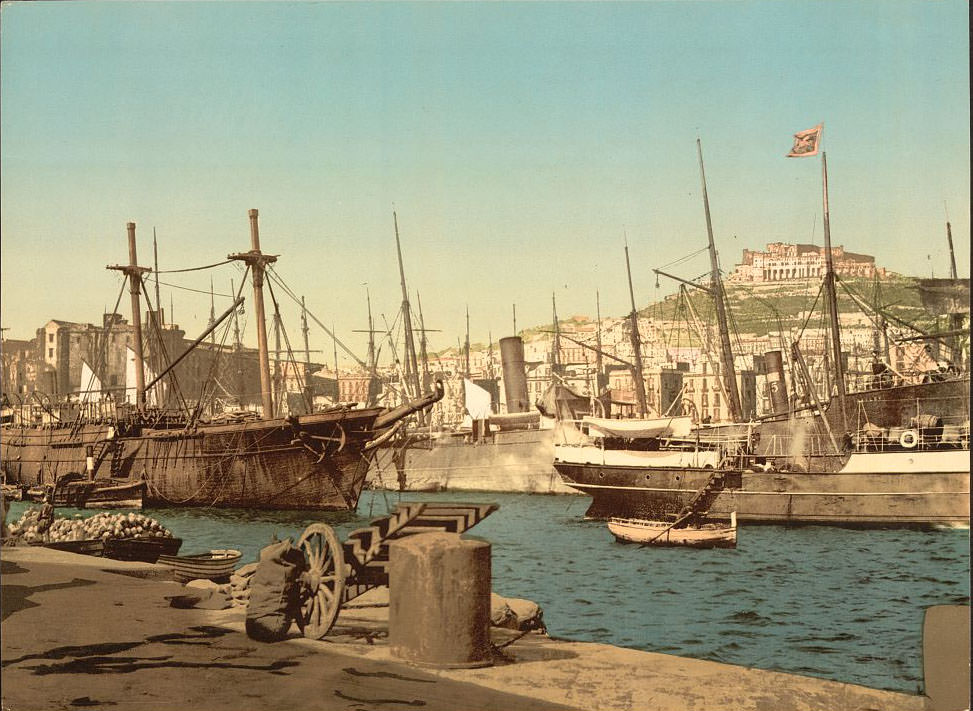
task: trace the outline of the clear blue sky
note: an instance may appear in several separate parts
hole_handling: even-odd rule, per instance
[[[944,201],[949,208],[961,272],[968,274],[970,240],[968,9],[966,2],[891,2],[408,3],[168,2],[5,2],[0,25],[2,319],[10,337],[28,337],[49,318],[96,322],[116,298],[120,278],[103,267],[126,260],[125,222],[137,222],[141,263],[151,264],[152,227],[158,232],[160,269],[210,264],[249,247],[247,209],[259,208],[264,251],[282,255],[277,270],[318,316],[364,355],[365,292],[368,282],[375,312],[392,318],[400,303],[391,206],[398,211],[409,289],[419,290],[434,349],[449,346],[463,333],[469,303],[473,341],[509,335],[514,302],[520,328],[549,320],[552,291],[562,314],[593,313],[597,288],[605,315],[628,311],[622,235],[629,237],[638,302],[660,297],[651,270],[706,245],[694,139],[702,138],[716,238],[725,270],[731,269],[743,250],[777,240],[821,243],[820,159],[785,159],[794,132],[825,122],[833,241],[904,274],[946,276]],[[191,336],[201,331],[209,314],[209,298],[163,286],[163,300]],[[209,272],[164,277],[170,283],[207,290]],[[688,277],[706,271],[705,255],[678,269]],[[217,291],[227,292],[234,269],[216,270]],[[331,351],[330,340],[314,328],[311,347]]]

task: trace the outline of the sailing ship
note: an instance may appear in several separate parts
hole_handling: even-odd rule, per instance
[[[262,417],[205,421],[196,411],[190,415],[155,410],[146,405],[146,390],[166,375],[241,304],[240,298],[188,348],[149,382],[145,382],[140,303],[144,273],[152,270],[138,266],[134,223],[128,223],[129,265],[109,267],[123,273],[130,288],[133,315],[136,405],[132,408],[117,407],[114,415],[95,419],[62,419],[51,409],[44,423],[22,421],[4,425],[0,442],[0,457],[7,482],[54,487],[62,477],[112,480],[118,485],[143,484],[145,506],[193,506],[274,509],[354,510],[378,440],[398,421],[442,398],[442,387],[391,410],[382,407],[338,408],[322,412],[274,418],[263,295],[265,269],[277,259],[260,251],[258,210],[249,210],[251,250],[227,258],[244,262],[252,276],[255,318],[257,329],[262,408]]]
[[[712,286],[721,340],[721,373],[728,402],[737,422],[727,427],[700,426],[687,435],[669,431],[643,437],[582,427],[587,438],[579,444],[557,444],[554,466],[567,484],[593,497],[586,515],[591,518],[619,517],[665,519],[687,510],[725,519],[734,511],[742,522],[862,525],[969,525],[969,435],[970,401],[969,373],[950,366],[905,383],[879,373],[858,391],[848,390],[841,349],[828,214],[826,154],[822,156],[826,272],[822,288],[829,313],[832,363],[836,391],[825,403],[818,400],[798,343],[792,344],[792,378],[803,377],[809,404],[799,409],[783,404],[771,418],[755,423],[741,423],[729,336],[710,218],[701,148],[697,141],[712,265]],[[969,284],[957,301],[969,309]],[[956,355],[962,331],[960,327],[952,344]]]

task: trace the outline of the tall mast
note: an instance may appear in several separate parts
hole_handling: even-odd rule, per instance
[[[632,309],[630,315],[630,336],[633,349],[634,361],[633,375],[637,401],[640,417],[644,417],[648,414],[642,360],[641,346],[636,305],[634,297],[634,292],[631,273],[628,245],[625,241],[625,257],[631,305]]]
[[[950,277],[954,282],[958,279],[953,242],[951,232],[951,226],[945,201],[944,208],[946,211],[946,227],[950,259]],[[958,365],[962,359],[961,346],[963,337],[957,333],[951,339],[950,345],[952,351],[951,356],[954,363]],[[950,321],[950,329],[955,332],[961,331],[963,327],[964,318],[962,313],[953,313],[949,315]]]
[[[470,347],[469,324],[469,315],[468,304],[466,307],[466,333],[464,349],[465,355],[465,370],[466,378],[471,378],[470,357]]]
[[[721,374],[729,400],[728,407],[731,419],[738,422],[744,419],[736,379],[732,349],[730,342],[726,310],[726,297],[720,273],[713,232],[700,139],[696,138],[701,177],[705,216],[708,236],[708,244],[711,267],[711,277],[720,337]]]
[[[492,331],[491,329],[488,333],[488,353],[487,376],[489,379],[493,380],[495,375],[494,370],[493,352]]]
[[[250,208],[249,213],[251,233],[251,251],[244,253],[228,255],[228,259],[236,259],[246,262],[252,271],[254,298],[254,308],[257,333],[263,415],[265,419],[273,417],[273,401],[266,327],[263,294],[264,273],[266,265],[276,262],[277,256],[262,254],[260,250],[258,219],[258,210]]]
[[[405,337],[406,358],[405,362],[406,378],[411,379],[415,397],[419,397],[421,392],[418,372],[417,361],[411,317],[411,313],[405,278],[396,212],[393,210],[393,216],[400,278],[403,301],[402,309]],[[422,419],[422,412],[417,415]]]
[[[241,344],[239,325],[239,309],[235,309],[234,314],[234,349],[238,350]],[[233,279],[231,279],[231,293],[236,297],[235,285]]]
[[[273,399],[275,404],[273,416],[276,417],[279,412],[283,412],[282,379],[281,367],[280,363],[281,357],[281,324],[279,311],[275,309],[273,316],[275,347],[273,370]]]
[[[333,354],[335,374],[336,388],[338,395],[336,398],[336,403],[340,398],[340,381],[338,363],[337,341],[336,337],[333,337]],[[335,333],[334,324],[332,324],[332,333]]]
[[[211,290],[210,288],[211,304],[210,314],[208,326],[212,327],[215,323],[215,300],[213,279],[211,275]],[[211,334],[211,343],[215,346],[215,329]]]
[[[552,308],[554,331],[554,335],[552,349],[552,375],[561,375],[560,350],[560,335],[556,305],[556,298],[554,293],[552,293]]]
[[[424,391],[428,389],[430,382],[429,363],[427,345],[427,338],[421,301],[421,296],[417,290],[417,302],[420,330],[420,351],[419,356],[422,363],[422,387]]]
[[[946,218],[946,226],[948,245],[950,257],[950,275],[951,279],[956,280],[958,276],[956,265],[954,249],[951,231],[951,225],[947,211]]]
[[[153,226],[153,241],[154,261],[155,283],[155,301],[156,307],[159,311],[160,315],[160,321],[163,325],[166,322],[163,315],[160,297],[159,280],[158,253],[156,235],[156,228]]]
[[[825,280],[825,295],[830,323],[831,337],[832,363],[835,376],[834,381],[837,387],[837,392],[842,411],[844,411],[844,398],[846,393],[845,374],[842,358],[833,259],[830,230],[827,166],[826,152],[822,152],[822,191],[825,258],[826,269]]]
[[[600,395],[603,376],[602,341],[600,309],[600,293],[596,289],[596,314],[597,320],[596,343],[597,348],[596,355],[596,365],[595,396]]]
[[[366,283],[366,295],[368,315],[368,327],[369,335],[367,360],[369,372],[369,387],[367,405],[373,405],[373,383],[376,377],[376,359],[374,333],[375,333],[370,301],[370,294]]]
[[[310,365],[309,333],[309,329],[307,319],[307,313],[305,301],[305,298],[302,294],[301,301],[301,306],[302,310],[301,314],[302,326],[302,330],[305,352],[305,363]]]
[[[125,266],[115,265],[106,268],[124,272],[129,281],[130,289],[133,326],[136,390],[136,406],[143,409],[146,403],[143,344],[141,321],[140,289],[142,274],[152,270],[138,266],[135,231],[136,227],[135,222],[127,222],[127,234],[129,253],[129,264]]]
[[[512,304],[513,322],[513,335],[515,336],[517,335],[516,312],[516,304]]]

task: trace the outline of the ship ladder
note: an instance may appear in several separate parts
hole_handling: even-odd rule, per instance
[[[710,476],[705,485],[697,491],[680,513],[680,518],[686,517],[682,520],[687,520],[694,517],[700,517],[706,515],[710,506],[718,495],[724,488],[725,484],[724,473],[720,470],[715,470]]]

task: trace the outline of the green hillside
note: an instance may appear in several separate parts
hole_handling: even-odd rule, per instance
[[[799,328],[807,321],[810,328],[820,325],[824,316],[823,295],[819,296],[820,280],[755,285],[726,284],[732,325],[737,332],[762,335],[779,330],[778,319],[785,329]],[[864,303],[877,305],[898,318],[927,330],[935,328],[935,319],[921,306],[917,279],[892,275],[877,281],[870,279],[848,279],[843,282]],[[686,318],[678,308],[678,297],[674,294],[639,311],[642,316],[669,320]],[[693,303],[702,321],[708,323],[715,321],[715,307],[706,293],[691,289]],[[838,306],[840,314],[864,314],[839,281],[838,288]],[[814,310],[808,320],[808,311]]]

